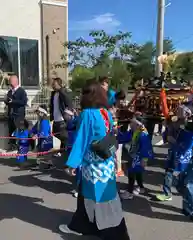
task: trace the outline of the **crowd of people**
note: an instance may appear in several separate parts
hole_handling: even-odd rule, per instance
[[[93,79],[88,81],[82,91],[80,106],[80,112],[74,110],[71,95],[67,88],[62,86],[62,80],[58,78],[53,79],[52,83],[53,91],[51,95],[49,110],[45,105],[38,106],[35,110],[38,119],[35,125],[30,128],[28,123],[25,118],[25,108],[27,104],[27,95],[24,89],[18,86],[18,76],[10,76],[10,88],[5,99],[5,103],[8,107],[8,123],[10,136],[15,136],[15,139],[10,139],[10,150],[17,148],[19,155],[16,160],[22,168],[28,166],[27,153],[32,149],[37,149],[38,152],[49,151],[53,148],[53,134],[61,141],[60,152],[55,156],[60,156],[64,150],[68,153],[67,161],[64,162],[66,173],[76,177],[77,189],[77,208],[70,223],[67,225],[60,224],[59,229],[64,233],[71,233],[81,235],[96,236],[104,240],[130,240],[125,221],[122,211],[121,200],[132,200],[135,195],[144,194],[147,190],[144,184],[144,172],[148,163],[151,160],[155,161],[151,137],[147,131],[145,119],[143,112],[133,112],[131,119],[129,119],[129,128],[123,131],[119,129],[116,113],[117,108],[126,97],[124,91],[115,91],[109,88],[108,78]],[[171,118],[165,121],[167,132],[166,140],[169,144],[165,175],[163,181],[163,194],[156,195],[156,198],[161,201],[165,201],[172,200],[172,189],[173,182],[183,198],[183,213],[191,217],[193,216],[193,164],[192,160],[193,134],[192,102],[181,104],[175,119]],[[128,186],[126,190],[120,193],[116,183],[116,172],[117,168],[116,153],[118,148],[118,144],[124,144],[127,155],[127,166]],[[52,167],[52,160],[46,162],[48,168]],[[40,163],[37,161],[38,169]],[[36,139],[37,144],[34,143]]]

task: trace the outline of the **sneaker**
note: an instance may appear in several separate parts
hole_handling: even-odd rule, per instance
[[[140,188],[138,187],[136,187],[133,192],[134,195],[139,195],[140,193]]]
[[[73,195],[74,198],[78,198],[78,192],[74,192]]]
[[[156,131],[155,136],[161,136],[161,133],[157,132]]]
[[[61,153],[60,152],[55,154],[54,153],[54,157],[61,157]]]
[[[69,229],[67,225],[63,224],[59,226],[59,230],[63,233],[68,234],[72,234],[76,235],[81,236],[82,234]]]
[[[171,195],[159,194],[160,195],[156,195],[156,198],[160,201],[171,201],[172,200],[172,196]]]
[[[133,198],[133,194],[128,192],[129,191],[126,191],[120,194],[120,198],[123,200],[132,200]]]
[[[136,187],[133,192],[134,195],[144,194],[145,192],[145,188]]]
[[[164,141],[162,140],[161,140],[154,145],[156,146],[160,146],[164,145]]]

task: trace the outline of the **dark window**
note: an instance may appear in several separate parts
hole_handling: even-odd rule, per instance
[[[36,40],[23,39],[19,39],[20,49],[20,59],[21,79],[21,85],[25,87],[32,87],[30,88],[38,87],[39,85],[39,66],[38,41]]]
[[[4,77],[8,74],[12,74],[13,73],[17,75],[18,75],[18,38],[14,37],[0,36],[0,88],[4,88],[6,85],[6,77]]]

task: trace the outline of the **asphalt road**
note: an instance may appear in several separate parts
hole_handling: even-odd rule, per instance
[[[71,236],[65,236],[60,234],[57,227],[61,223],[68,223],[76,207],[76,199],[73,198],[70,192],[74,189],[73,179],[69,179],[63,172],[58,171],[48,172],[44,174],[25,171],[20,171],[11,164],[11,159],[1,159],[0,162],[0,227],[0,239],[5,240],[21,240],[25,239],[32,240],[37,240],[41,239],[50,240],[82,240],[86,238]],[[152,164],[154,165],[148,167],[145,178],[145,185],[148,189],[148,195],[136,197],[132,200],[123,202],[123,208],[130,235],[132,240],[189,240],[193,239],[193,223],[186,217],[181,214],[181,197],[174,192],[173,201],[165,203],[154,202],[151,197],[161,190],[161,186],[163,179],[163,170],[164,160],[167,149],[161,148],[155,148],[156,155],[156,159]],[[119,186],[122,190],[126,188],[126,176],[119,179]],[[155,143],[160,139],[154,139]],[[90,237],[89,240],[95,240]]]

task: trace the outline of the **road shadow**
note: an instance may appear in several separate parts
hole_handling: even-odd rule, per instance
[[[175,206],[166,205],[162,203],[150,201],[148,201],[148,199],[144,197],[135,197],[133,200],[125,201],[122,202],[123,210],[127,212],[131,213],[152,219],[157,219],[170,221],[181,222],[190,222],[190,219],[187,217],[178,213],[181,213],[181,209],[174,207]],[[167,213],[160,211],[155,210],[152,208],[156,208],[160,209],[177,213],[178,214]]]
[[[156,167],[165,168],[166,162],[167,154],[163,153],[154,153],[154,161],[153,159],[150,163],[150,166]]]
[[[164,173],[159,171],[154,171],[149,169],[145,171],[144,174],[143,179],[144,177],[144,184],[146,184],[154,186],[162,186],[163,184],[164,177]],[[128,187],[128,182],[127,177],[122,177],[118,179],[118,185],[121,190],[126,190]]]
[[[0,158],[0,164],[6,166],[11,167],[15,167],[19,165],[16,163],[16,158],[15,157],[13,158]]]
[[[59,194],[63,193],[70,194],[75,188],[75,182],[74,180],[74,184],[71,182],[51,180],[44,180],[40,177],[45,175],[41,173],[37,173],[35,174],[30,174],[19,176],[13,176],[9,178],[9,181],[17,185],[28,187],[39,187],[47,191],[51,192],[55,194]]]
[[[144,176],[144,183],[147,184],[156,186],[160,186],[163,185],[164,175],[164,173],[163,172],[150,170],[149,169],[145,171]]]
[[[68,224],[71,219],[72,215],[72,213],[68,211],[49,208],[40,204],[44,203],[43,202],[41,198],[35,198],[29,197],[13,194],[9,194],[1,193],[0,196],[0,221],[4,219],[9,219],[16,218],[39,227],[50,230],[55,233],[58,233],[58,228],[59,224]]]
[[[65,234],[61,235],[62,239],[67,240],[100,240],[100,239],[95,237],[89,236],[79,236],[71,234]]]

